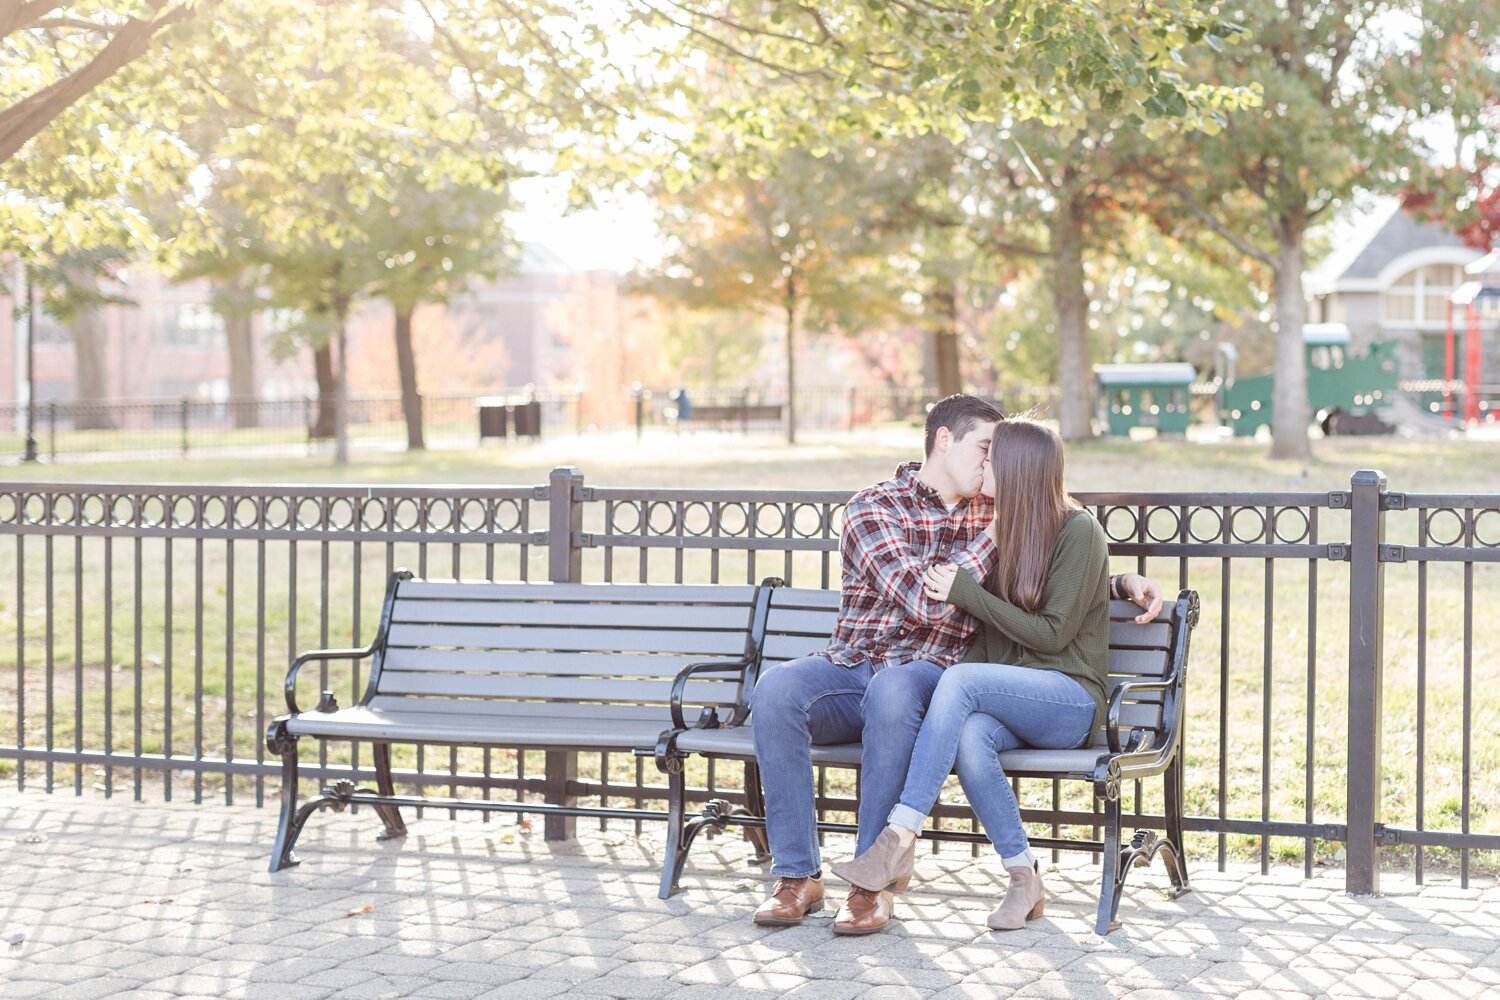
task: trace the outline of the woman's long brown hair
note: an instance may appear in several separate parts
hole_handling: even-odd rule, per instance
[[[1003,600],[1033,614],[1041,607],[1047,582],[1052,552],[1064,520],[1080,505],[1065,492],[1063,443],[1057,433],[1042,423],[1016,417],[999,423],[994,434],[990,455],[996,490],[996,529],[998,564],[985,583],[990,591]]]

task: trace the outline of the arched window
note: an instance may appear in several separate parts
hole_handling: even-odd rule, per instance
[[[1455,264],[1430,264],[1410,270],[1385,290],[1382,302],[1382,320],[1388,323],[1440,323],[1445,321],[1447,299],[1463,280],[1463,268]]]

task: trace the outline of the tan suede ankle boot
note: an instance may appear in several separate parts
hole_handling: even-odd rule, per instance
[[[993,930],[1010,930],[1021,929],[1028,920],[1042,916],[1044,911],[1045,893],[1037,866],[1034,862],[1032,867],[1009,868],[1010,884],[1004,899],[988,918],[987,925]]]
[[[833,865],[833,873],[853,885],[870,890],[906,891],[912,876],[914,867],[915,839],[903,848],[896,833],[888,826],[880,834],[870,848],[852,860]]]

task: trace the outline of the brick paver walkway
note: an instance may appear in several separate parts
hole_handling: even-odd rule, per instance
[[[200,996],[517,998],[594,997],[710,1000],[1064,997],[1471,997],[1500,994],[1500,890],[1491,884],[1464,890],[1441,878],[1419,890],[1405,876],[1387,875],[1382,899],[1348,899],[1335,871],[1304,882],[1298,872],[1193,869],[1194,893],[1170,903],[1151,890],[1165,881],[1159,870],[1145,874],[1121,907],[1126,927],[1103,940],[1091,934],[1095,869],[1068,864],[1048,874],[1048,914],[1023,931],[994,935],[982,923],[1001,885],[995,863],[954,848],[920,862],[921,887],[898,905],[901,925],[874,937],[839,939],[830,935],[831,908],[798,928],[762,931],[748,920],[767,883],[738,837],[724,836],[695,852],[684,892],[667,903],[656,899],[659,829],[638,842],[626,826],[560,846],[518,834],[511,818],[452,821],[439,812],[415,822],[405,843],[376,844],[374,815],[321,814],[302,838],[300,869],[270,876],[265,870],[275,817],[271,810],[74,797],[8,789],[0,796],[0,997]]]

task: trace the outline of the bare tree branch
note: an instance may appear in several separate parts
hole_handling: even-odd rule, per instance
[[[66,17],[55,18],[43,18],[35,22],[33,27],[44,29],[72,28],[95,33],[106,36],[111,36],[119,30],[120,24],[106,24],[78,18]]]
[[[1172,179],[1147,168],[1144,172],[1150,179],[1177,198],[1188,208],[1190,212],[1211,230],[1246,256],[1275,269],[1276,261],[1274,256],[1256,247],[1221,221],[1181,184],[1174,184]]]
[[[685,31],[692,35],[703,39],[711,45],[735,57],[762,67],[778,74],[792,78],[827,77],[823,70],[799,70],[795,68],[778,64],[754,55],[740,49],[721,38],[692,24],[679,21],[645,1],[644,5],[652,14],[675,27]]]
[[[0,0],[0,39],[30,26],[49,12],[59,6],[58,0]]]
[[[13,156],[34,136],[75,103],[123,67],[149,50],[153,38],[160,30],[192,15],[186,2],[169,7],[152,20],[130,19],[124,23],[105,46],[82,68],[51,85],[26,97],[0,112],[0,163]],[[155,5],[160,12],[163,1]]]

